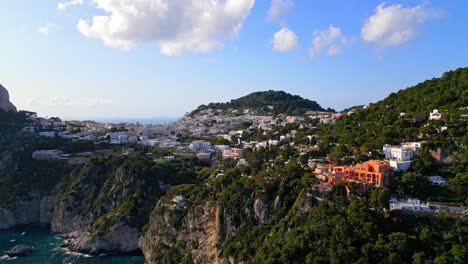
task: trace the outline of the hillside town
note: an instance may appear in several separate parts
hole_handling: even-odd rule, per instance
[[[306,146],[295,141],[297,130],[290,130],[281,135],[275,128],[299,124],[299,129],[306,129],[310,134],[306,135],[309,142],[317,142],[320,138],[313,133],[317,126],[332,123],[343,115],[352,115],[358,108],[340,113],[310,111],[301,116],[287,115],[257,114],[253,109],[240,109],[217,110],[208,108],[195,113],[188,113],[178,121],[152,125],[125,123],[114,124],[91,121],[62,121],[59,117],[43,118],[31,113],[28,119],[30,123],[21,131],[35,136],[52,138],[56,137],[74,141],[83,141],[92,142],[97,145],[102,144],[109,147],[94,152],[68,153],[54,149],[42,149],[32,152],[35,160],[65,162],[72,164],[84,164],[89,157],[117,154],[126,156],[138,147],[155,147],[171,150],[173,154],[163,157],[167,161],[174,161],[180,158],[193,157],[204,163],[214,165],[223,160],[236,160],[239,166],[249,166],[243,155],[245,149],[254,150],[285,144],[292,146],[302,153],[317,149],[318,145]],[[394,173],[407,171],[424,142],[421,142],[404,142],[399,145],[384,144],[379,154],[382,159],[375,159],[352,165],[341,166],[327,157],[319,157],[309,158],[302,166],[311,171],[320,182],[321,190],[331,190],[334,185],[340,182],[357,183],[359,192],[365,192],[372,188],[389,186]],[[391,210],[399,210],[416,213],[425,212],[437,213],[439,209],[432,209],[415,198],[403,201],[392,198],[390,202]],[[441,176],[428,175],[427,180],[434,185],[448,187],[448,182]],[[248,140],[251,133],[262,133],[267,136],[262,140]],[[429,120],[439,120],[441,116],[437,109],[429,113]],[[274,136],[266,133],[275,131]]]

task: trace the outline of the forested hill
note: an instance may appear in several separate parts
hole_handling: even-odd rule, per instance
[[[328,140],[338,143],[359,147],[363,146],[379,148],[384,144],[415,140],[448,140],[458,145],[464,145],[468,144],[466,115],[468,114],[468,68],[462,68],[444,73],[442,77],[429,80],[392,94],[383,100],[373,104],[368,107],[348,116],[341,117],[333,124],[321,127],[321,134],[329,136]],[[435,109],[439,110],[442,116],[441,120],[429,120],[430,112]]]
[[[231,101],[226,103],[211,103],[208,105],[202,105],[192,112],[193,115],[207,108],[224,110],[231,109],[250,109],[262,112],[270,112],[276,114],[300,114],[309,111],[333,111],[333,109],[323,109],[317,102],[305,99],[297,95],[292,95],[283,91],[274,91],[270,90],[268,91],[252,93],[248,95]]]

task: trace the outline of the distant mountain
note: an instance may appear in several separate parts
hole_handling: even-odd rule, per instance
[[[9,94],[6,88],[4,88],[0,83],[0,108],[7,112],[10,111],[16,112],[17,110],[15,106],[10,102]]]
[[[276,91],[268,90],[270,91],[256,92],[240,98],[232,100],[226,103],[211,103],[208,105],[203,105],[197,108],[192,114],[195,114],[202,110],[211,108],[212,109],[220,110],[235,109],[250,109],[262,112],[270,112],[274,114],[300,114],[309,111],[335,111],[332,109],[323,109],[317,102],[305,99],[297,95],[292,95],[283,91]]]

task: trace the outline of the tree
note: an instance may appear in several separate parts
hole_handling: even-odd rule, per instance
[[[382,213],[384,210],[389,208],[389,196],[388,189],[384,188],[374,188],[370,190],[370,206],[375,210]]]

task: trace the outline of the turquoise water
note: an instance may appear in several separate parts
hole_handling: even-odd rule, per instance
[[[59,246],[64,242],[61,238],[50,232],[50,227],[38,227],[28,226],[4,231],[0,230],[0,264],[85,264],[109,264],[113,263],[122,264],[144,264],[144,258],[140,256],[127,256],[113,257],[109,256],[95,257],[91,257],[68,252]],[[8,258],[4,252],[18,244],[25,244],[33,247],[33,253],[30,255],[13,259]]]

